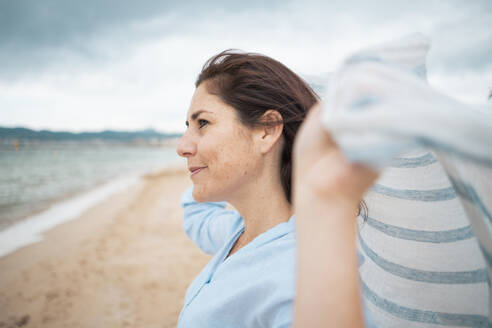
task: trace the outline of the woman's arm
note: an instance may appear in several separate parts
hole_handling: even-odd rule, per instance
[[[297,229],[298,257],[297,296],[295,302],[294,327],[363,327],[363,318],[360,299],[356,244],[356,218],[359,204],[364,193],[376,179],[377,173],[364,167],[348,163],[330,136],[323,128],[319,117],[321,105],[317,104],[310,112],[297,137],[294,153],[294,180],[293,196]]]
[[[187,235],[206,253],[212,255],[216,253],[239,227],[242,220],[238,212],[226,209],[227,202],[205,202],[201,203],[195,201],[192,195],[193,188],[191,187],[183,193],[181,202],[184,212],[183,228]]]

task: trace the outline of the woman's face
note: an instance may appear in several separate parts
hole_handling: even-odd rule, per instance
[[[240,122],[235,109],[222,101],[218,96],[207,93],[206,82],[202,82],[195,91],[187,115],[187,129],[180,141],[177,150],[178,154],[187,159],[188,167],[194,186],[193,197],[198,201],[227,201],[241,192],[241,188],[253,179],[258,170],[258,165],[260,161],[260,152],[256,149],[253,136],[253,129],[248,128]]]

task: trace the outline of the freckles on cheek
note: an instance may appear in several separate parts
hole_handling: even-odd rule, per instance
[[[246,176],[251,173],[254,167],[252,161],[255,155],[251,144],[246,141],[252,139],[238,128],[239,131],[232,131],[226,135],[224,135],[221,144],[215,146],[210,158],[214,159],[210,161],[214,166],[214,175],[217,179],[225,182],[235,180]]]
[[[230,178],[234,175],[233,174],[237,168],[231,160],[225,159],[222,163],[219,174],[221,179],[228,181],[232,179]]]

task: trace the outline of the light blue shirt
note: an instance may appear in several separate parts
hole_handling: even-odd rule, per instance
[[[186,293],[184,305],[178,321],[178,328],[209,328],[263,327],[280,328],[291,327],[293,320],[293,303],[295,295],[296,250],[295,231],[295,219],[293,215],[287,222],[279,224],[259,236],[226,259],[235,242],[244,230],[244,222],[237,211],[225,210],[226,202],[206,203],[197,203],[192,196],[192,187],[183,194],[182,203],[184,210],[184,218],[183,227],[188,236],[206,253],[213,255],[212,259],[191,284]],[[364,310],[366,327],[377,328],[365,305]]]
[[[186,293],[184,306],[179,316],[178,328],[197,327],[215,327],[220,328],[247,327],[267,327],[282,328],[291,326],[293,314],[293,302],[295,295],[295,262],[296,252],[294,215],[287,222],[282,223],[259,235],[252,241],[227,258],[230,250],[244,229],[244,223],[238,212],[225,209],[226,203],[197,203],[192,196],[192,187],[183,194],[182,205],[184,209],[184,229],[187,234],[204,252],[213,255],[212,259],[191,284]]]

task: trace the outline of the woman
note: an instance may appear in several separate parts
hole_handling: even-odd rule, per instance
[[[317,102],[318,97],[304,81],[281,63],[262,55],[225,51],[207,61],[196,82],[196,87],[187,116],[187,129],[180,141],[176,152],[187,160],[194,187],[183,195],[184,228],[189,237],[204,251],[213,255],[212,259],[191,284],[186,294],[184,307],[180,315],[178,327],[290,327],[292,323],[293,303],[295,292],[295,256],[294,221],[291,194],[292,148],[297,131],[308,110]],[[210,203],[224,200],[234,206],[238,212],[225,210],[225,203]]]

